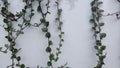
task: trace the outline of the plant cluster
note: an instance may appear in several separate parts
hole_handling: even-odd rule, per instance
[[[106,56],[106,54],[104,54],[104,51],[106,48],[105,44],[104,46],[102,42],[103,38],[107,37],[106,36],[106,33],[102,33],[101,30],[102,32],[102,26],[103,28],[104,24],[101,20],[102,14],[103,11],[104,13],[104,10],[100,9],[100,6],[103,2],[99,0],[93,0],[91,3],[92,18],[91,20],[90,18],[90,21],[93,25],[92,29],[94,32],[95,41],[96,43],[94,47],[95,48],[97,52],[96,55],[98,58],[98,62],[96,66],[93,68],[102,68],[102,67],[105,63],[104,64],[104,60]]]
[[[24,34],[24,31],[25,29],[33,26],[34,27],[41,27],[39,26],[43,25],[41,29],[43,33],[44,33],[47,40],[47,46],[45,50],[49,55],[49,59],[47,63],[47,68],[53,68],[53,61],[57,62],[59,58],[59,54],[61,53],[60,49],[62,46],[62,42],[64,41],[62,37],[62,35],[65,33],[61,31],[63,30],[62,29],[61,25],[62,27],[61,15],[62,9],[59,8],[59,0],[58,0],[55,2],[57,6],[57,16],[56,21],[57,21],[59,25],[58,24],[58,29],[60,32],[59,36],[60,40],[58,48],[56,48],[56,54],[55,54],[52,53],[52,49],[53,41],[49,38],[51,38],[51,33],[48,28],[50,24],[46,17],[47,17],[48,14],[50,14],[49,7],[50,9],[50,2],[51,2],[50,0],[46,0],[46,3],[43,9],[43,4],[41,4],[45,2],[42,0],[23,0],[23,1],[25,4],[24,8],[19,12],[13,13],[9,10],[10,2],[9,4],[8,0],[2,0],[3,4],[3,6],[1,8],[1,14],[4,19],[3,18],[4,25],[1,25],[7,33],[7,36],[4,37],[8,40],[9,44],[6,44],[4,45],[6,49],[4,51],[2,47],[0,47],[0,51],[4,53],[11,52],[11,57],[10,55],[11,61],[11,65],[7,66],[7,68],[17,68],[15,67],[24,68],[28,68],[30,67],[25,67],[27,66],[19,61],[22,59],[21,56],[18,55],[18,53],[21,49],[22,48],[17,48],[16,41],[17,38],[22,34]],[[32,7],[34,6],[33,3],[38,3],[37,10],[36,8],[37,12],[41,15],[40,22],[41,23],[37,23],[31,24],[31,21],[33,17],[36,13],[34,11],[36,10]],[[68,64],[66,64],[60,67],[58,68],[66,68],[64,67]],[[13,26],[16,25],[17,25],[18,29]],[[39,66],[36,67],[39,68]],[[56,58],[55,56],[56,55]]]
[[[1,14],[4,18],[3,21],[5,25],[3,25],[3,27],[8,34],[8,35],[4,37],[8,40],[9,44],[5,44],[6,50],[4,51],[2,51],[2,47],[1,50],[1,52],[6,52],[9,50],[11,53],[11,58],[10,56],[12,63],[12,64],[6,67],[8,68],[10,67],[15,68],[16,66],[20,68],[24,68],[26,67],[25,64],[22,64],[20,63],[21,57],[16,54],[22,49],[20,48],[16,48],[16,39],[22,34],[24,34],[24,31],[22,31],[26,28],[31,26],[30,21],[31,23],[31,19],[34,14],[32,13],[34,10],[32,8],[32,4],[33,0],[29,0],[25,1],[24,0],[22,1],[25,2],[25,5],[23,9],[21,10],[23,11],[18,12],[15,14],[10,11],[9,8],[10,2],[9,4],[8,0],[2,0],[3,4],[3,7],[1,7]],[[31,12],[29,15],[29,16],[28,18],[26,14],[28,13],[27,10],[28,10],[31,9]],[[17,24],[19,28],[19,29],[14,28],[14,25]],[[22,19],[21,23],[17,22],[21,19]]]

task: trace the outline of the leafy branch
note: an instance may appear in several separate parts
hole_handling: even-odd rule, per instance
[[[106,46],[102,44],[103,37],[104,39],[106,37],[106,33],[102,33],[101,30],[102,30],[101,27],[105,25],[103,24],[105,23],[101,22],[102,12],[103,12],[105,11],[99,8],[99,6],[104,2],[102,2],[98,0],[93,0],[91,3],[92,19],[90,19],[90,21],[93,25],[92,29],[93,29],[96,42],[95,46],[94,46],[97,52],[96,55],[98,58],[98,62],[96,66],[93,68],[102,68],[102,67],[105,63],[104,64],[104,60],[106,56],[106,54],[104,54],[104,50],[106,49]]]

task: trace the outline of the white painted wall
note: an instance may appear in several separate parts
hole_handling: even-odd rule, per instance
[[[63,9],[63,18],[64,24],[63,29],[65,32],[64,38],[65,40],[64,44],[61,50],[62,50],[62,54],[60,55],[60,59],[57,64],[56,62],[54,65],[56,66],[53,68],[58,68],[56,67],[64,64],[67,62],[69,67],[72,68],[93,68],[97,62],[97,59],[95,53],[96,53],[94,47],[94,41],[93,33],[91,30],[92,25],[89,23],[90,15],[91,17],[90,2],[93,0],[63,0],[61,4],[61,6]],[[25,34],[20,36],[17,40],[17,47],[23,48],[22,49],[18,55],[20,55],[22,58],[22,62],[26,64],[26,66],[30,66],[30,68],[36,68],[37,64],[38,65],[45,67],[48,59],[48,53],[47,55],[45,51],[46,45],[46,40],[40,29],[31,27],[25,30]],[[102,28],[104,33],[105,32],[107,33],[107,37],[103,40],[103,43],[107,46],[107,50],[106,48],[105,53],[107,53],[107,58],[106,56],[105,62],[106,64],[102,67],[105,68],[120,68],[120,53],[119,55],[120,49],[120,25],[120,20],[117,20],[115,16],[110,16],[108,17],[104,17],[103,21],[105,22],[105,26]],[[117,2],[117,0],[103,0],[104,3],[102,7],[105,11],[104,14],[116,12],[120,10],[120,3]],[[48,20],[51,20],[50,30],[52,33],[52,39],[54,42],[54,46],[55,48],[58,43],[57,32],[58,32],[55,26],[56,25],[54,21],[53,21],[55,14],[50,16]],[[0,68],[6,68],[7,65],[11,64],[10,55],[9,51],[8,54],[6,54],[0,53]],[[12,4],[11,6],[12,10],[10,11],[15,12],[16,12],[16,10],[20,11],[22,9],[23,5],[21,0],[9,0]],[[4,37],[6,34],[2,28],[0,28],[0,43],[2,47],[7,41]],[[39,20],[36,18],[40,16],[36,16],[34,21],[32,22],[36,22]],[[55,12],[54,8],[49,9],[54,12],[53,13]],[[2,23],[2,19],[0,16],[0,24]]]

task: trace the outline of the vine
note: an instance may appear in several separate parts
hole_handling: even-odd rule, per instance
[[[120,19],[120,11],[118,11],[113,13],[109,13],[106,15],[101,15],[104,16],[111,16],[115,15],[117,19]],[[119,2],[120,4],[120,0],[116,0]]]
[[[24,1],[24,0],[22,1],[26,3],[26,4],[24,8],[21,12],[17,12],[17,14],[14,14],[8,10],[10,3],[9,4],[7,0],[2,0],[4,7],[2,7],[1,14],[4,18],[3,22],[4,22],[6,26],[3,25],[3,26],[6,32],[7,30],[8,34],[8,35],[4,37],[7,39],[9,40],[7,41],[11,44],[8,45],[7,43],[5,46],[7,49],[6,48],[5,53],[8,49],[12,54],[11,55],[12,64],[6,67],[9,68],[10,67],[15,68],[16,66],[21,68],[25,68],[26,67],[25,64],[21,64],[20,62],[21,58],[20,56],[17,56],[17,54],[20,50],[22,48],[19,48],[19,49],[15,47],[16,45],[16,40],[18,37],[20,35],[24,33],[23,30],[28,27],[30,27],[30,23],[31,19],[34,14],[35,13],[32,13],[33,12],[32,5],[32,1],[34,0]],[[21,17],[23,20],[22,24],[18,24],[19,29],[18,30],[13,27],[14,22],[18,22],[18,21]],[[30,16],[29,14],[30,19],[28,20],[26,19],[26,15],[27,11],[25,11],[29,8],[31,8],[31,12]],[[17,62],[18,63],[15,62],[16,60]],[[2,52],[4,52],[3,50]]]
[[[58,0],[55,2],[57,6],[57,15],[56,22],[58,22],[58,28],[59,32],[60,32],[58,36],[59,36],[60,39],[59,44],[59,46],[55,49],[57,50],[56,57],[55,61],[57,62],[59,58],[59,54],[61,54],[61,51],[60,50],[62,46],[62,42],[64,42],[64,39],[62,37],[64,33],[62,30],[62,26],[63,22],[61,21],[61,17],[62,9],[60,9],[59,3],[60,5],[60,0]]]
[[[93,29],[96,42],[95,46],[94,46],[97,52],[96,55],[98,58],[98,62],[96,66],[93,68],[102,68],[102,67],[105,63],[104,64],[104,60],[106,56],[106,54],[104,54],[104,50],[106,49],[106,46],[102,44],[103,37],[104,39],[106,37],[106,33],[102,33],[101,30],[102,30],[101,27],[105,25],[103,24],[105,23],[101,22],[102,12],[103,12],[105,11],[99,8],[99,6],[104,2],[97,0],[93,0],[91,3],[92,19],[90,19],[90,21],[93,25],[92,29]]]
[[[44,14],[42,7],[41,8],[42,5],[41,4],[42,0],[38,0],[39,5],[37,9],[39,13],[40,12],[42,16],[41,20],[40,18],[41,23],[45,26],[42,28],[42,30],[45,34],[45,36],[48,40],[48,45],[46,49],[46,51],[49,55],[49,61],[47,62],[47,66],[53,68],[53,63],[52,63],[54,59],[54,53],[53,55],[51,46],[53,43],[51,39],[50,41],[51,35],[51,34],[48,29],[49,25],[49,21],[47,21],[46,16],[51,13],[49,11],[50,5],[49,7],[50,1],[51,0],[47,0],[46,7],[46,12]]]
[[[7,68],[17,68],[15,67],[24,68],[28,68],[30,67],[26,67],[25,64],[20,63],[21,59],[21,56],[16,55],[18,54],[18,52],[22,49],[20,48],[15,47],[17,46],[16,41],[18,37],[22,34],[24,34],[24,30],[28,27],[34,26],[35,27],[40,27],[40,25],[44,25],[43,26],[41,30],[45,33],[45,37],[47,38],[47,46],[45,50],[46,50],[46,51],[49,55],[49,60],[47,62],[47,68],[54,68],[53,65],[53,61],[57,62],[59,58],[59,54],[61,53],[62,42],[63,44],[64,40],[62,37],[64,33],[62,30],[62,26],[63,22],[61,20],[61,16],[62,10],[59,5],[60,1],[59,0],[55,1],[55,2],[57,6],[57,16],[56,21],[58,24],[58,29],[60,33],[59,34],[59,46],[55,49],[57,50],[56,54],[54,54],[52,53],[52,49],[53,41],[49,38],[51,38],[51,34],[48,28],[49,26],[49,21],[47,19],[47,15],[50,14],[49,7],[50,9],[50,0],[45,0],[47,1],[44,7],[46,8],[46,9],[45,13],[42,7],[43,0],[37,0],[38,4],[37,8],[37,12],[39,12],[41,14],[42,18],[40,18],[40,23],[31,24],[32,17],[35,15],[33,7],[33,4],[35,0],[23,0],[23,3],[25,3],[25,5],[21,12],[16,12],[16,14],[12,13],[9,9],[10,2],[9,4],[8,0],[2,0],[3,4],[3,7],[1,7],[1,12],[0,14],[3,16],[4,20],[3,18],[4,25],[2,26],[1,24],[0,26],[3,27],[8,34],[8,35],[4,37],[8,40],[9,44],[7,44],[3,45],[7,48],[4,50],[3,51],[1,46],[0,49],[0,51],[4,53],[7,53],[9,50],[11,53],[11,57],[10,55],[11,61],[11,65],[7,66]],[[57,67],[60,68],[68,68],[70,67],[66,67],[67,63],[66,64],[61,66],[62,67]],[[17,29],[13,26],[17,24],[18,29]],[[39,68],[39,66],[36,67]]]

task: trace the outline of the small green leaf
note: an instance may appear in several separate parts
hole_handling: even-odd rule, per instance
[[[49,57],[50,60],[54,60],[54,54],[50,54]]]
[[[101,12],[105,12],[103,11],[105,10],[99,9],[100,14]]]
[[[32,18],[30,17],[34,16],[34,13],[31,13],[29,17]]]
[[[5,47],[8,48],[9,48],[8,44],[5,44]]]
[[[47,28],[49,26],[49,22],[47,21],[48,22],[44,22],[44,24]]]
[[[0,52],[2,49],[2,47],[0,47]]]
[[[103,2],[99,1],[101,2],[97,2],[98,5],[103,4]]]
[[[52,64],[49,60],[47,63],[48,66],[51,66]]]
[[[3,23],[8,23],[10,22],[6,19],[2,20],[5,22]]]
[[[107,56],[103,55],[105,56],[99,56],[100,61],[104,61],[102,60]]]
[[[104,26],[104,23],[99,23],[100,26]]]
[[[16,59],[18,60],[16,61],[20,61],[21,59],[21,57],[19,55]]]
[[[19,67],[20,65],[21,64],[17,64],[15,65]]]
[[[62,35],[60,33],[59,37],[62,38]]]
[[[22,24],[18,24],[19,27],[22,27]]]
[[[64,39],[61,39],[62,42],[64,42]]]
[[[98,46],[94,46],[94,48],[98,50],[100,48]]]
[[[106,33],[101,33],[100,35],[100,39],[105,38],[106,37]]]
[[[48,38],[52,37],[51,36],[51,35],[48,31],[45,36]]]
[[[96,40],[96,45],[101,45],[101,44],[100,40]]]
[[[49,40],[49,45],[53,45],[53,42]]]
[[[64,32],[61,32],[61,34],[64,34]]]
[[[50,47],[47,47],[46,49],[46,53],[47,51],[48,53],[52,51]]]
[[[21,64],[21,68],[25,68],[25,65],[23,64]]]
[[[42,30],[43,32],[47,32],[48,30],[48,28],[42,28]]]
[[[39,12],[41,11],[41,7],[39,5],[37,8],[38,13]]]
[[[47,21],[44,19],[40,19],[41,22],[44,23]]]
[[[55,60],[56,63],[59,59],[59,58],[58,56]]]
[[[62,47],[62,44],[59,44],[60,47]]]
[[[107,47],[103,45],[102,47],[101,45],[101,50],[105,50],[106,48]]]

